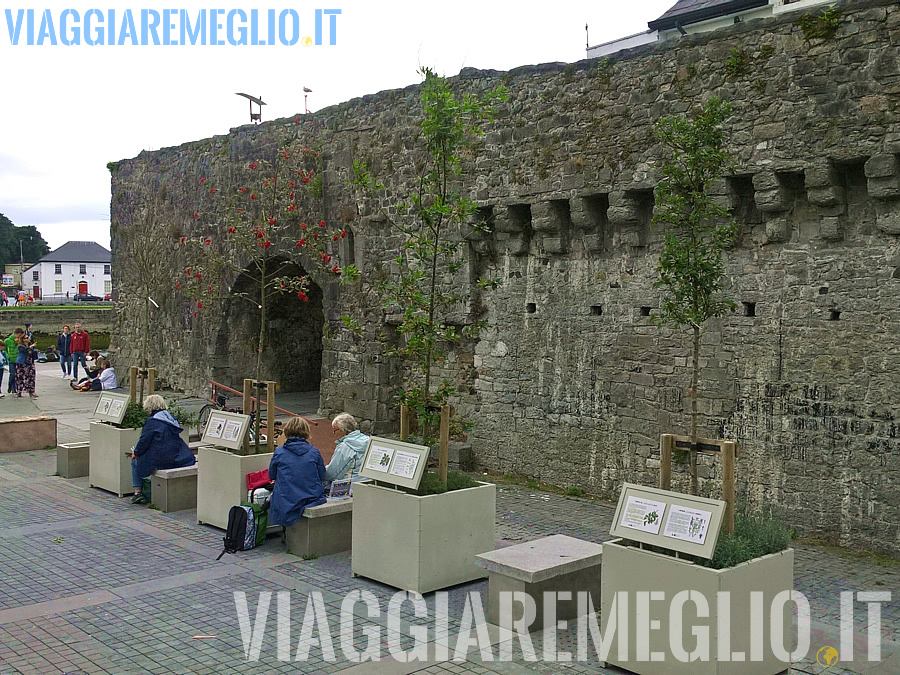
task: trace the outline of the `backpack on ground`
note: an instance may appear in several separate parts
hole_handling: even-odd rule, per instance
[[[226,552],[231,554],[241,551],[249,550],[264,543],[268,524],[268,514],[261,504],[242,502],[241,505],[231,507],[229,514],[225,537],[223,539],[224,547],[223,551],[216,560],[220,559]]]

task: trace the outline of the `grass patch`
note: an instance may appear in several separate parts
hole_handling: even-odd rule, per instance
[[[316,555],[304,555],[300,557],[303,559],[301,560],[308,561],[315,560],[319,557]],[[287,552],[290,553],[290,551]]]

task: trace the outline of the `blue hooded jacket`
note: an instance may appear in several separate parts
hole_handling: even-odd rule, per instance
[[[150,476],[156,469],[168,469],[192,466],[196,460],[191,450],[179,435],[183,429],[167,409],[153,412],[144,425],[140,438],[134,449],[137,460],[138,477],[143,478]]]
[[[289,437],[284,444],[276,449],[269,466],[268,475],[275,482],[270,504],[269,519],[271,523],[289,527],[298,521],[306,507],[317,506],[327,502],[322,482],[325,476],[325,467],[320,452],[306,440],[299,437]]]

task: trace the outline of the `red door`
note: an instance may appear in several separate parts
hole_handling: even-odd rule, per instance
[[[82,282],[78,282],[78,293],[81,294],[87,294],[88,292],[88,286],[87,282],[81,281]]]
[[[38,286],[33,286],[33,291],[32,295],[35,300],[40,299],[40,287]]]

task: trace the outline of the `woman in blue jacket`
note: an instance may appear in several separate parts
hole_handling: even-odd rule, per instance
[[[167,409],[166,400],[160,395],[150,395],[145,398],[143,406],[150,416],[146,421],[139,440],[133,449],[131,467],[134,492],[132,503],[140,504],[148,502],[147,496],[141,493],[142,480],[158,469],[171,469],[192,466],[196,460],[191,450],[181,437],[182,427]]]
[[[319,450],[308,442],[310,431],[307,421],[301,417],[293,417],[282,427],[287,441],[276,449],[270,464],[268,472],[269,478],[275,482],[269,508],[269,522],[288,527],[299,521],[305,508],[326,503],[323,485],[325,474],[325,466]]]

